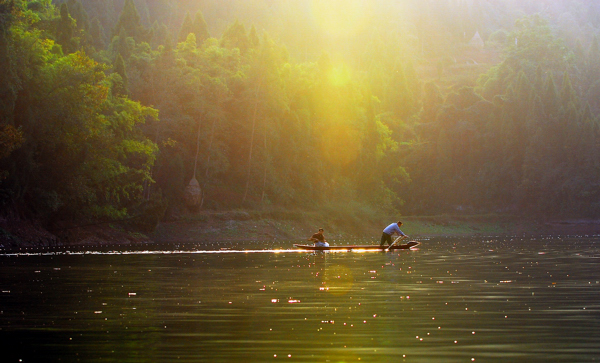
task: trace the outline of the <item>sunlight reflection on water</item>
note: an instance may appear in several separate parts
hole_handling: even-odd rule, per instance
[[[181,246],[171,249],[139,249],[96,251],[35,251],[0,256],[1,293],[0,336],[10,361],[66,360],[131,362],[182,361],[260,361],[280,359],[291,361],[460,362],[483,361],[561,362],[594,361],[600,358],[600,283],[596,269],[600,258],[597,238],[441,239],[424,240],[418,251],[315,253],[288,248],[293,244],[265,243],[263,250],[258,242],[220,244],[216,246]]]

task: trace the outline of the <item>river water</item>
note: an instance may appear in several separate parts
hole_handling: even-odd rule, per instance
[[[313,253],[291,249],[293,242],[250,242],[172,246],[168,248],[79,251],[35,251],[0,254],[0,354],[5,362],[256,362],[273,361],[306,362],[600,362],[600,238],[494,238],[465,239],[444,238],[423,240],[417,250],[388,252],[339,252]]]

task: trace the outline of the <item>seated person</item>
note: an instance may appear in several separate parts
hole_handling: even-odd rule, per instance
[[[323,228],[319,228],[318,232],[314,234],[307,240],[312,241],[313,241],[315,247],[329,247],[329,244],[326,242],[323,234],[324,230]]]

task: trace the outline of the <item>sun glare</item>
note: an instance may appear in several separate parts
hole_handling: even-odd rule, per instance
[[[368,6],[368,2],[353,0],[313,0],[311,4],[313,15],[319,27],[325,32],[331,36],[336,37],[348,37],[356,34],[364,28],[367,22]]]
[[[342,65],[331,69],[328,75],[328,80],[331,85],[338,87],[344,86],[350,83],[351,77],[350,70],[346,66]]]
[[[321,135],[325,141],[322,145],[322,157],[335,164],[345,166],[356,160],[360,151],[360,135],[353,124],[353,118],[351,110],[353,106],[351,99],[347,97],[341,96],[351,87],[352,79],[352,73],[348,66],[343,63],[340,63],[328,70],[327,77],[328,86],[324,87],[324,92],[317,108],[321,117],[323,122],[320,126],[320,131]]]

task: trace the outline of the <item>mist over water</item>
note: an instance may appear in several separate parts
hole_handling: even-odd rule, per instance
[[[216,245],[188,245],[156,250],[140,249],[101,251],[58,251],[0,255],[1,290],[0,339],[7,362],[61,361],[165,362],[178,361],[200,362],[239,361],[382,362],[395,361],[418,362],[587,362],[600,360],[600,278],[597,273],[600,256],[599,238],[498,239],[494,238],[464,239],[425,239],[416,251],[311,253],[291,249],[292,243],[265,243],[249,242]]]

